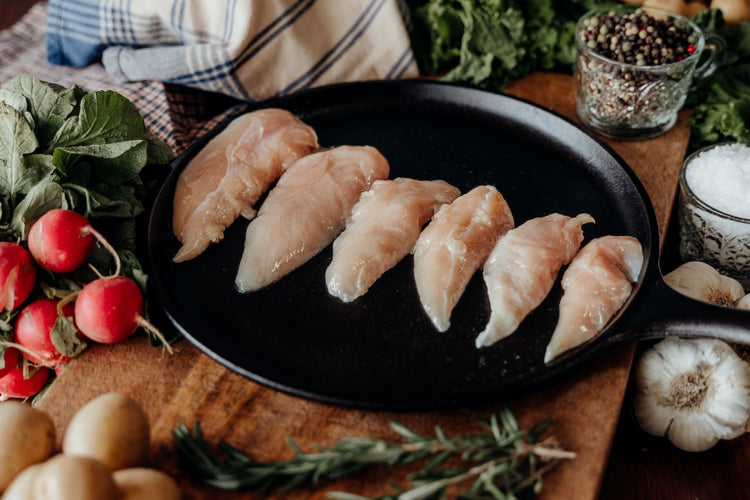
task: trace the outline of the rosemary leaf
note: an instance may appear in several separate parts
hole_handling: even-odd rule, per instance
[[[510,409],[503,409],[499,415],[491,415],[489,421],[479,423],[487,432],[450,437],[437,426],[434,437],[425,437],[397,422],[390,423],[392,430],[406,441],[401,443],[366,437],[345,437],[330,447],[314,445],[314,452],[307,452],[291,438],[285,439],[295,456],[290,460],[275,462],[256,461],[224,441],[218,444],[219,459],[208,447],[198,421],[191,432],[183,422],[173,431],[182,465],[195,477],[219,489],[267,492],[276,487],[288,490],[350,475],[377,464],[393,467],[424,461],[422,468],[404,478],[408,488],[392,485],[394,492],[379,498],[404,500],[443,499],[449,488],[465,487],[461,494],[464,499],[516,499],[518,494],[533,495],[541,491],[543,475],[561,460],[574,458],[576,454],[562,449],[553,437],[539,442],[540,435],[549,428],[549,420],[540,422],[527,431],[522,430]],[[335,491],[328,496],[340,500],[363,500],[361,496]]]

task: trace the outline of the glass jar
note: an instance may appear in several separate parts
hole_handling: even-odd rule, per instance
[[[750,288],[750,219],[729,213],[727,211],[744,215],[750,210],[750,187],[743,189],[742,184],[725,187],[734,193],[722,202],[727,203],[729,199],[736,199],[737,193],[745,191],[745,200],[738,199],[738,212],[725,208],[720,210],[695,193],[702,187],[691,185],[688,171],[700,156],[705,163],[710,156],[701,155],[722,153],[730,148],[744,154],[748,175],[744,177],[745,183],[750,182],[750,147],[739,144],[726,143],[709,146],[699,150],[686,158],[681,168],[679,178],[680,184],[678,207],[680,246],[680,256],[684,262],[698,260],[711,265],[724,274],[733,277],[742,283],[746,290]],[[710,175],[717,176],[716,169],[711,169]],[[710,168],[707,162],[699,168]],[[742,179],[736,178],[735,183],[741,183]]]
[[[575,30],[577,57],[574,69],[576,108],[579,119],[587,126],[597,132],[610,137],[639,139],[653,137],[669,130],[674,124],[695,78],[705,78],[714,72],[718,65],[717,55],[724,42],[717,36],[705,34],[689,19],[662,9],[627,5],[592,10],[578,20]],[[625,23],[623,17],[644,14],[664,26],[668,23],[690,40],[687,50],[674,57],[674,63],[648,64],[658,56],[648,55],[646,59],[634,44],[646,44],[636,40],[646,28],[629,27],[635,35],[609,32],[603,22],[610,21],[619,22],[618,31]],[[632,57],[639,56],[638,62],[622,62],[601,54],[601,44],[613,38],[617,40],[612,46]],[[602,29],[598,40],[592,38],[592,29]],[[653,47],[668,48],[659,36],[660,46],[653,42]]]

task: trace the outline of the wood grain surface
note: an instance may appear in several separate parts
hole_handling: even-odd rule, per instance
[[[131,396],[147,410],[152,426],[152,464],[176,476],[187,498],[256,498],[250,493],[223,493],[197,483],[179,469],[171,432],[178,423],[200,420],[208,441],[224,439],[260,460],[279,460],[292,456],[283,439],[289,435],[305,448],[314,443],[330,445],[341,437],[355,435],[394,438],[388,422],[395,419],[422,433],[431,434],[437,424],[449,435],[476,430],[474,420],[486,420],[490,414],[506,406],[514,411],[524,427],[550,416],[552,423],[550,432],[579,456],[560,465],[547,478],[540,499],[593,499],[599,496],[625,394],[635,346],[627,345],[605,351],[599,357],[541,389],[489,405],[445,412],[395,413],[354,410],[316,403],[278,393],[228,371],[182,339],[172,356],[148,346],[141,335],[116,346],[95,346],[76,359],[40,400],[39,407],[51,413],[61,435],[74,411],[97,394],[115,390]],[[681,114],[677,126],[661,137],[645,141],[607,141],[628,162],[643,183],[652,200],[662,234],[671,214],[679,166],[688,142],[687,115]],[[505,92],[537,102],[560,114],[575,117],[571,76],[540,72],[510,85]],[[326,491],[343,490],[366,495],[382,495],[391,491],[387,485],[394,479],[386,468],[376,468],[363,476],[271,498],[322,498]]]

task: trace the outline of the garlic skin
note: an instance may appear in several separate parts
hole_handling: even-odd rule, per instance
[[[664,276],[664,281],[676,291],[694,299],[713,304],[734,307],[745,294],[743,287],[737,280],[723,275],[711,266],[699,261],[692,261],[683,264]]]
[[[635,373],[636,393],[634,403],[635,417],[643,430],[655,436],[666,436],[677,447],[686,451],[697,452],[709,449],[721,439],[731,439],[743,434],[750,415],[750,365],[743,361],[727,343],[716,339],[682,339],[674,337],[667,337],[645,352],[638,361]]]
[[[736,306],[739,309],[750,310],[750,293],[749,293],[739,300]]]

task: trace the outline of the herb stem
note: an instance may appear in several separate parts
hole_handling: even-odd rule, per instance
[[[317,452],[307,453],[291,439],[286,440],[296,454],[292,459],[276,462],[258,462],[222,440],[219,445],[224,457],[221,461],[209,450],[197,421],[192,434],[185,424],[180,424],[173,432],[182,461],[190,473],[216,488],[231,490],[250,489],[265,491],[277,485],[286,490],[305,484],[315,484],[324,479],[336,479],[377,464],[393,467],[425,460],[427,464],[407,477],[410,487],[397,495],[382,497],[409,500],[423,499],[474,479],[471,494],[479,499],[484,494],[497,498],[527,490],[538,492],[541,488],[542,476],[562,460],[575,458],[575,453],[564,450],[553,437],[539,442],[538,437],[548,428],[548,421],[538,424],[528,431],[521,430],[510,410],[504,409],[500,415],[501,426],[494,414],[484,426],[490,432],[479,434],[466,434],[451,438],[436,428],[434,437],[424,437],[393,421],[390,427],[407,441],[396,443],[380,439],[361,437],[345,437],[330,447],[316,446]],[[337,491],[333,496],[340,499],[362,499],[357,496]],[[445,466],[450,458],[452,468]]]

